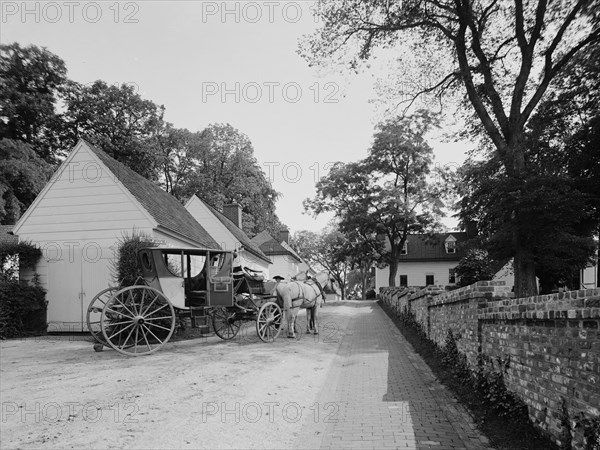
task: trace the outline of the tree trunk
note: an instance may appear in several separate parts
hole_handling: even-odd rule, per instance
[[[514,259],[514,275],[515,277],[514,292],[516,298],[520,298],[538,295],[537,283],[536,281],[534,260],[532,255],[520,246],[517,246]]]
[[[390,262],[389,267],[389,278],[388,282],[389,287],[395,287],[395,280],[398,268],[398,261],[394,258],[392,262]]]
[[[361,268],[361,283],[362,299],[366,301],[367,282],[368,272]]]

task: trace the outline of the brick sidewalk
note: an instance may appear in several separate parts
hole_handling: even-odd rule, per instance
[[[319,421],[306,424],[297,443],[299,448],[321,448],[326,449],[359,448],[446,449],[455,448],[480,449],[489,447],[488,440],[478,432],[468,413],[436,379],[422,359],[417,354],[376,302],[346,302],[357,308],[343,335],[337,358],[337,365],[332,368],[319,400],[323,414]]]

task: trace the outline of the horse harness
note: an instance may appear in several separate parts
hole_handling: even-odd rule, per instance
[[[316,278],[310,278],[306,281],[293,281],[296,283],[301,283],[310,286],[314,289],[313,284],[309,283],[308,282],[308,281],[312,281],[317,287],[319,291],[316,296],[314,300],[316,305],[316,301],[319,296],[320,295],[323,299],[324,303],[326,301],[326,297],[322,286]],[[301,296],[297,297],[292,300],[307,300],[304,294],[304,290],[301,288],[299,288]],[[297,307],[300,308],[300,304],[299,306],[295,306]],[[294,306],[291,307],[294,308]]]

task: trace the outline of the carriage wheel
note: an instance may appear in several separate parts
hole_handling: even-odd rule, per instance
[[[93,298],[88,307],[86,317],[87,328],[89,332],[98,344],[106,345],[101,329],[101,316],[103,308],[106,303],[119,288],[110,287],[101,291]]]
[[[171,337],[175,329],[176,317],[173,306],[161,292],[148,286],[130,286],[116,292],[106,303],[102,311],[101,328],[104,339],[112,348],[123,354],[137,356],[153,353],[162,347]]]
[[[279,334],[282,328],[283,317],[281,308],[275,302],[268,302],[261,306],[257,315],[256,324],[257,333],[260,339],[265,342],[273,342]]]
[[[213,309],[212,320],[213,328],[215,332],[221,339],[228,340],[233,339],[238,333],[241,327],[242,321],[236,318],[236,313],[227,309],[226,307],[217,307]]]

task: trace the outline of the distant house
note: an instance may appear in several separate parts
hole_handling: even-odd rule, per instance
[[[433,235],[421,234],[409,235],[399,260],[395,286],[403,286],[454,285],[457,281],[454,270],[460,260],[464,255],[459,244],[467,240],[467,232],[453,232],[451,233],[437,233]],[[375,275],[375,290],[389,285],[389,266],[382,269],[376,268]]]
[[[289,279],[301,272],[308,271],[310,275],[315,273],[310,267],[289,244],[289,231],[285,230],[279,232],[277,239],[272,237],[267,231],[263,231],[253,238],[252,242],[257,245],[272,261],[270,268],[270,277],[279,276]]]
[[[114,282],[111,271],[116,245],[124,234],[131,234],[133,230],[146,233],[164,245],[173,246],[219,248],[218,244],[178,200],[156,185],[85,141],[80,140],[32,204],[14,227],[13,232],[21,240],[29,240],[41,246],[44,255],[35,270],[39,274],[42,287],[47,290],[49,331],[85,331],[85,312],[89,303],[98,292]],[[33,274],[21,274],[25,278]]]
[[[241,206],[237,204],[225,205],[222,213],[209,205],[194,194],[186,203],[185,207],[196,220],[203,225],[203,228],[220,244],[221,248],[228,250],[236,250],[238,257],[234,264],[244,266],[254,270],[262,271],[265,277],[269,279],[269,266],[273,263],[263,252],[245,233],[242,229],[242,213]]]

